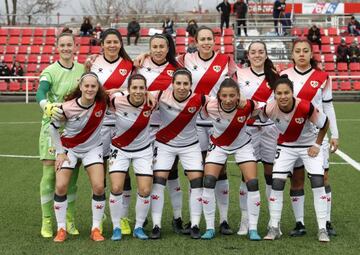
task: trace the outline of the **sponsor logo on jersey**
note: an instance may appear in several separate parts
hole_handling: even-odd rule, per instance
[[[167,70],[167,75],[171,77],[173,77],[174,71],[172,70]]]
[[[101,117],[101,116],[103,112],[104,111],[100,110],[96,112],[95,111],[95,115],[97,118]]]
[[[319,82],[317,81],[310,81],[310,85],[314,88],[316,88],[319,84]]]
[[[119,69],[119,73],[123,76],[125,76],[127,74],[127,70],[125,69]]]
[[[144,111],[143,113],[144,117],[149,117],[151,112],[149,111]]]
[[[217,65],[215,65],[214,67],[213,65],[213,70],[218,73],[219,72],[221,71],[221,66]]]
[[[295,122],[298,124],[302,124],[304,122],[304,118],[295,118]]]
[[[192,113],[196,112],[197,108],[195,107],[189,107],[188,110],[188,112]]]
[[[246,119],[246,117],[245,116],[241,116],[237,118],[238,122],[243,123]]]

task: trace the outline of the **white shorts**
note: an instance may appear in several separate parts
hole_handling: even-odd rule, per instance
[[[185,171],[203,171],[203,167],[202,156],[199,143],[196,143],[192,145],[184,147],[174,147],[155,141],[154,148],[154,171],[160,171],[158,170],[166,171],[170,171],[173,165],[176,156],[178,156],[181,163]]]
[[[103,125],[101,128],[101,138],[103,145],[103,153],[104,157],[109,157],[110,155],[110,147],[112,138],[115,136],[115,132],[116,132],[115,126],[109,126]]]
[[[100,145],[96,147],[85,153],[79,153],[75,152],[71,149],[67,149],[67,155],[70,161],[70,163],[67,161],[64,162],[61,168],[70,169],[74,169],[78,162],[79,161],[81,161],[85,168],[94,164],[103,164],[103,150],[102,145]]]
[[[327,136],[325,136],[322,144],[321,148],[323,152],[323,168],[325,169],[329,169],[329,163],[330,145],[329,140]]]
[[[308,147],[303,148],[293,147],[277,146],[277,153],[276,158],[274,162],[274,165],[272,177],[275,178],[285,179],[288,175],[292,174],[295,166],[295,161],[296,163],[300,159],[304,166],[307,172],[311,175],[324,175],[323,162],[323,154],[321,149],[316,157],[310,157],[308,154]]]
[[[127,173],[129,169],[131,161],[132,162],[135,174],[135,175],[140,176],[152,176],[153,174],[152,168],[153,154],[152,146],[148,146],[148,147],[142,150],[131,152],[122,150],[112,145],[110,145],[111,150],[111,154],[109,160],[109,172],[110,174],[114,172],[120,172]]]
[[[208,148],[210,143],[210,136],[212,133],[213,132],[212,127],[200,126],[197,125],[196,128],[199,141],[200,145],[201,151],[207,151]]]
[[[252,162],[250,161],[256,162],[256,158],[254,154],[254,150],[250,141],[249,142],[240,148],[235,150],[230,150],[232,151],[225,150],[220,147],[210,144],[205,161],[205,164],[211,163],[223,165],[226,163],[228,156],[234,154],[235,160],[237,164],[239,164],[247,162]]]
[[[255,153],[256,159],[264,163],[273,164],[275,158],[277,141],[279,132],[275,125],[268,125],[266,126],[247,126],[246,130],[251,136],[252,143]]]

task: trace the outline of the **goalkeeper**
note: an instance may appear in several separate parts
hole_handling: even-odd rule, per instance
[[[54,165],[56,156],[54,146],[49,133],[49,126],[52,119],[57,120],[63,116],[59,103],[64,102],[64,97],[75,89],[79,80],[85,69],[83,65],[74,61],[75,43],[75,39],[73,35],[66,33],[61,33],[57,39],[57,48],[60,59],[43,70],[40,76],[40,84],[36,96],[37,101],[44,112],[42,119],[39,141],[39,147],[40,159],[42,162],[43,173],[40,185],[40,191],[42,214],[42,222],[41,235],[45,238],[49,238],[53,236],[52,222],[51,217],[53,210],[53,205],[55,182],[55,174]],[[67,220],[66,227],[69,234],[74,235],[78,235],[79,233],[74,224],[75,213],[74,212],[75,208],[74,203],[77,187],[76,185],[79,169],[75,167],[69,187],[67,199],[68,199],[68,206],[66,218]]]

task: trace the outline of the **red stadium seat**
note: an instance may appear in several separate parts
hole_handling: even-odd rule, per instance
[[[40,73],[41,72],[50,64],[40,64],[39,69]]]
[[[234,53],[234,49],[233,45],[225,45],[224,48],[224,53],[227,54],[233,54]]]
[[[44,33],[44,30],[41,28],[35,28],[34,32],[33,36],[34,34],[34,37],[42,37]]]
[[[325,63],[325,71],[327,72],[331,72],[335,71],[335,67],[334,63]]]
[[[339,90],[338,86],[338,82],[334,81],[332,83],[332,90],[335,91]]]
[[[323,45],[327,45],[331,43],[330,39],[331,38],[327,36],[323,36],[322,38],[321,36],[321,42]]]
[[[88,54],[81,54],[77,56],[77,62],[82,63],[84,63],[86,60],[88,56],[86,55]]]
[[[7,46],[6,49],[6,54],[15,54],[15,53],[17,49],[17,47],[13,46]]]
[[[340,83],[340,90],[344,91],[348,91],[351,90],[351,82],[349,81],[342,81],[338,82]]]
[[[31,37],[33,33],[33,31],[34,30],[25,28],[23,29],[22,30],[22,34],[23,38],[25,36]]]
[[[32,54],[28,56],[28,63],[38,63],[38,55],[36,54]]]
[[[45,38],[45,44],[48,45],[55,45],[56,39],[54,36],[48,36],[46,37]]]
[[[313,57],[317,62],[321,62],[322,60],[321,59],[321,55],[319,54],[314,54]]]
[[[33,91],[34,87],[32,83],[30,82],[28,82],[28,91]],[[26,91],[26,82],[25,82],[21,85],[22,91]]]
[[[118,28],[118,30],[122,36],[126,36],[127,34],[127,28],[121,27],[123,28]]]
[[[227,36],[225,38],[224,36],[223,44],[226,45],[232,45],[233,43],[233,37]]]
[[[188,45],[194,43],[195,43],[195,39],[193,37],[189,37],[187,38],[188,40]]]
[[[353,89],[356,90],[360,90],[360,81],[355,81],[353,84]]]
[[[4,46],[0,44],[0,58],[2,54],[3,55],[5,52],[5,47]]]
[[[32,37],[22,37],[21,40],[21,44],[24,45],[30,45],[31,43]]]
[[[40,59],[40,63],[45,63],[50,64],[50,58],[51,56],[50,55],[46,55],[42,54]]]
[[[8,43],[10,45],[18,45],[19,43],[19,41],[20,37],[14,36],[13,36],[9,38]]]
[[[149,29],[147,28],[142,28],[140,31],[140,36],[143,37],[148,37],[149,35]]]
[[[8,30],[10,37],[15,36],[17,37],[20,36],[20,29],[11,28]]]
[[[40,54],[40,46],[31,46],[30,49],[31,54]]]
[[[310,28],[304,28],[303,31],[303,35],[306,36],[308,35],[309,29]]]
[[[56,33],[56,29],[54,28],[47,28],[46,31],[46,37],[54,37],[55,38]]]
[[[102,50],[100,46],[91,46],[90,51],[91,54],[100,54]]]
[[[32,44],[35,45],[42,45],[43,43],[43,37],[33,37],[33,39]]]
[[[9,86],[9,91],[16,92],[16,91],[20,91],[21,87],[19,82],[11,82]]]
[[[82,46],[84,45],[80,46],[79,53],[82,54],[88,54],[90,50],[90,46]]]
[[[7,37],[5,36],[0,36],[0,45],[6,45],[7,39]]]
[[[345,38],[346,44],[350,44],[354,41],[354,37],[350,36],[346,36]]]
[[[215,39],[215,44],[217,45],[221,45],[221,37],[220,36],[216,36]]]
[[[186,36],[186,32],[187,33],[185,28],[177,28],[176,31],[176,36]]]
[[[331,53],[332,52],[331,47],[330,45],[322,45],[321,49],[322,53]]]
[[[324,61],[327,62],[334,62],[334,55],[332,54],[325,54],[324,57]]]
[[[220,35],[221,33],[221,29],[218,27],[212,29],[215,35]]]
[[[337,70],[340,71],[346,71],[347,73],[348,67],[347,63],[338,63],[337,66]]]
[[[3,92],[7,91],[7,88],[8,84],[4,81],[0,81],[0,91]]]
[[[177,36],[175,40],[176,45],[185,45],[185,37],[179,37]]]
[[[320,53],[319,45],[315,44],[316,45],[312,45],[313,52],[316,53],[314,54]]]
[[[360,63],[350,63],[349,66],[350,71],[360,71]]]
[[[43,55],[44,53],[47,54],[52,54],[53,52],[53,46],[47,45],[43,47],[42,51]]]
[[[214,51],[218,51],[221,50],[221,46],[219,45],[215,45],[214,47]]]
[[[329,27],[328,30],[328,36],[337,36],[338,34],[338,29],[334,27]]]
[[[334,38],[333,36],[333,41],[334,45],[336,45],[340,44],[342,37],[340,36],[335,36]]]
[[[4,28],[0,28],[0,36],[8,36],[8,29]]]
[[[28,73],[35,73],[37,70],[37,64],[28,64],[27,67],[27,69],[26,69]]]
[[[18,54],[27,54],[28,46],[21,45],[18,50]]]
[[[21,64],[25,63],[26,59],[26,55],[21,54],[17,54],[15,60],[21,63]]]
[[[176,53],[178,54],[182,54],[186,53],[186,49],[184,45],[177,45],[176,48]]]
[[[231,36],[231,38],[234,34],[234,32],[232,28],[225,28],[224,31],[224,36]]]
[[[295,27],[291,29],[291,35],[296,36],[301,36],[303,32],[302,32],[301,28],[297,28]]]
[[[5,55],[3,61],[3,62],[8,64],[12,64],[14,60],[14,58],[13,54],[8,54],[10,55]]]
[[[325,34],[324,30],[321,26],[320,28],[320,32],[321,36],[324,36]]]
[[[83,36],[85,37],[80,37],[79,44],[82,46],[89,45],[90,43],[90,39],[92,38],[88,37],[87,37]]]

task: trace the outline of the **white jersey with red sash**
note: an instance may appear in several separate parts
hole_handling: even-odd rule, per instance
[[[127,151],[135,151],[140,150],[147,147],[150,143],[150,139],[149,122],[151,114],[151,108],[145,103],[137,107],[131,104],[129,100],[129,95],[115,95],[111,100],[112,104],[115,109],[116,121],[115,128],[116,126],[116,134],[112,141],[112,145]]]
[[[265,73],[260,73],[258,74],[250,67],[242,69],[238,69],[237,73],[238,83],[240,88],[241,94],[245,96],[246,99],[250,99],[254,100],[258,102],[268,102],[273,100],[273,92],[265,78]],[[261,121],[250,118],[247,122],[247,126],[263,126],[273,124],[273,123],[270,119],[265,123],[261,122]]]
[[[84,153],[101,144],[100,133],[101,128],[106,110],[106,104],[103,102],[96,102],[88,107],[84,107],[80,105],[79,100],[81,99],[74,99],[63,103],[62,107],[66,120],[65,124],[64,131],[61,137],[61,140],[63,147],[67,148],[79,153]]]
[[[184,100],[180,102],[175,99],[173,95],[173,90],[169,88],[161,94],[158,101],[161,119],[161,125],[159,130],[156,135],[156,141],[175,147],[183,147],[191,145],[198,142],[196,127],[196,119],[201,107],[205,104],[207,99],[204,95],[192,93]]]
[[[104,56],[100,54],[96,59],[91,67],[91,71],[97,74],[101,84],[105,89],[105,90],[122,88],[126,90],[129,76],[131,75],[133,67],[133,63],[120,57],[116,60],[112,62],[106,60]],[[109,109],[106,113],[105,119],[104,121],[104,125],[114,125],[115,121],[115,117],[113,113]]]
[[[136,70],[136,72],[143,75],[147,81],[147,87],[148,91],[163,91],[169,88],[170,84],[171,85],[173,74],[176,69],[173,65],[168,62],[161,65],[158,65],[152,61],[150,57],[147,57],[144,61],[143,67]],[[159,111],[155,111],[151,116],[150,122],[152,126],[153,125],[160,126],[161,122],[160,118]]]
[[[247,100],[246,106],[242,109],[236,108],[229,112],[225,111],[219,104],[218,100],[214,98],[210,100],[202,110],[201,114],[207,116],[211,119],[213,126],[213,133],[210,137],[213,144],[220,147],[225,150],[235,150],[240,148],[246,144],[250,142],[250,135],[246,131],[244,127],[248,118],[250,117],[253,112],[255,108],[255,102],[251,100]]]
[[[297,98],[296,97],[292,110],[286,113],[280,110],[276,101],[272,101],[265,106],[264,111],[266,116],[273,120],[280,133],[278,140],[279,145],[294,147],[301,147],[312,146],[316,140],[318,131],[317,128],[323,128],[327,121],[327,117],[323,112],[318,110],[311,102]]]

